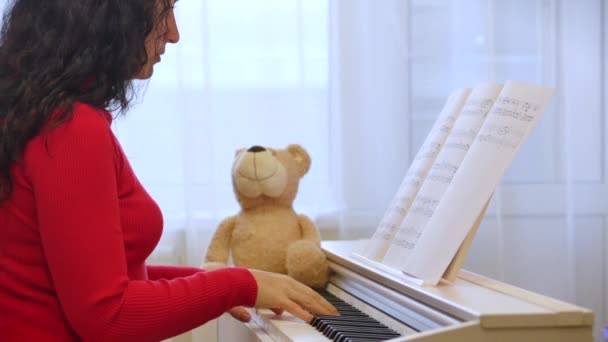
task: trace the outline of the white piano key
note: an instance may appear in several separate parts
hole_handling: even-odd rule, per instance
[[[402,335],[408,335],[416,333],[417,331],[408,326],[403,323],[396,320],[383,312],[364,302],[345,291],[330,283],[327,287],[327,291],[366,314],[371,317]]]
[[[290,342],[294,341],[311,342],[317,342],[331,341],[309,324],[298,318],[286,312],[281,315],[276,315],[271,310],[263,309],[259,309],[252,315],[254,322],[258,325],[277,342]]]

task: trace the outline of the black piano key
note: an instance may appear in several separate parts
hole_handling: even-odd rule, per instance
[[[376,324],[379,322],[369,319],[364,320],[325,320],[319,323],[316,327],[317,330],[324,333],[330,327],[335,327],[342,326],[344,327]]]
[[[365,314],[359,314],[351,315],[345,314],[347,315],[333,316],[315,316],[320,320],[342,321],[365,321],[370,320],[376,322],[378,321],[375,319]]]
[[[310,324],[327,337],[337,342],[353,341],[382,341],[401,336],[401,335],[383,324],[324,289],[317,289],[317,292],[336,307],[340,313],[340,316],[318,316],[314,317]]]
[[[342,327],[332,326],[327,329],[327,331],[323,334],[333,340],[339,334],[357,333],[357,334],[361,333],[366,334],[374,334],[379,336],[388,335],[392,335],[389,329],[382,328],[366,327],[357,326],[355,327]]]
[[[360,325],[352,326],[348,326],[330,325],[328,331],[337,331],[350,332],[348,331],[357,332],[357,331],[364,332],[370,332],[388,334],[394,334],[395,332],[388,328],[380,326],[364,326]]]
[[[326,296],[326,299],[333,305],[337,308],[340,313],[345,312],[352,313],[350,312],[356,313],[360,313],[362,312],[358,309],[347,303],[336,297],[331,298],[333,297]]]
[[[330,322],[325,325],[319,329],[325,334],[331,334],[332,331],[372,331],[386,333],[393,333],[394,331],[380,324],[373,323],[369,322],[365,323],[345,324],[341,322]]]
[[[351,316],[347,315],[341,315],[339,316],[315,316],[311,322],[312,326],[317,322],[327,321],[336,322],[355,322],[353,323],[362,322],[370,322],[379,323],[377,320],[367,315],[355,315]]]
[[[350,305],[345,305],[347,304],[341,305],[334,304],[335,307],[339,310],[348,311],[357,312],[361,312],[360,310]]]
[[[345,342],[351,339],[374,339],[387,340],[401,336],[398,334],[377,334],[373,333],[353,332],[339,332],[334,338],[334,342]]]
[[[355,325],[361,323],[379,323],[378,321],[368,316],[364,317],[351,317],[333,316],[328,317],[323,317],[319,319],[315,327],[322,327],[327,324],[337,323],[341,322],[345,324]]]
[[[327,289],[323,288],[318,288],[320,289],[315,289],[315,291],[322,295],[327,295],[331,294]]]
[[[322,332],[329,326],[335,325],[337,323],[343,323],[341,324],[346,325],[353,326],[359,324],[362,322],[367,323],[376,323],[370,320],[361,321],[353,320],[323,320],[316,326],[317,330],[321,331]]]
[[[345,338],[345,342],[369,342],[382,341],[386,341],[391,339],[394,337],[389,338],[378,336],[370,337],[372,336],[366,336],[364,337],[349,337]]]
[[[380,328],[385,329],[391,329],[381,323],[370,321],[331,321],[333,322],[328,322],[333,326],[341,326],[350,327],[354,326],[361,327]]]
[[[367,342],[386,341],[392,338],[378,337],[368,337],[360,338],[350,337],[345,339],[346,342]]]
[[[315,328],[326,336],[332,331],[344,332],[355,331],[365,332],[370,329],[378,329],[373,331],[378,334],[387,335],[394,337],[400,336],[401,335],[371,317],[366,317],[362,319],[340,319],[341,317],[330,316],[324,319],[320,319],[315,325]]]
[[[360,311],[348,311],[344,310],[342,311],[338,311],[340,312],[340,316],[359,317],[368,317],[368,315]]]
[[[326,290],[321,290],[323,291],[317,291],[319,294],[327,300],[329,301],[340,302],[344,302],[344,301],[335,295],[330,292]]]
[[[356,308],[349,304],[345,303],[339,304],[335,303],[331,304],[339,310],[337,311],[354,312],[361,312],[360,310]]]
[[[367,317],[368,315],[362,312],[358,309],[349,304],[344,302],[340,300],[340,304],[332,303],[338,310],[342,316],[363,316]],[[336,301],[339,300],[338,298]]]
[[[345,312],[361,312],[361,311],[351,306],[341,305],[334,305],[338,311]]]
[[[339,331],[346,332],[366,332],[364,333],[370,332],[382,334],[394,334],[395,332],[388,328],[380,326],[364,326],[360,325],[354,326],[347,326],[331,325],[327,330],[330,335],[333,331],[341,332]]]

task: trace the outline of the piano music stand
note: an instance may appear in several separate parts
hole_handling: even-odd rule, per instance
[[[480,225],[485,215],[488,206],[491,200],[492,196],[490,197],[480,212],[478,217],[465,238],[443,274],[440,283],[445,283],[449,284],[453,283],[456,279]],[[351,256],[361,262],[378,269],[396,276],[405,281],[419,285],[429,285],[430,283],[419,278],[401,271],[377,261],[370,259],[359,253],[353,252]]]
[[[443,275],[441,279],[451,283],[457,278],[458,273],[461,268],[465,258],[481,223],[484,217],[488,206],[491,200],[492,196],[490,197],[481,211],[478,217],[455,255]]]

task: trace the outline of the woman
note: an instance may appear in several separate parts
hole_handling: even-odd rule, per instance
[[[125,111],[129,103],[133,79],[149,79],[168,43],[177,43],[179,36],[173,11],[174,0],[16,0],[5,16],[0,41],[0,341],[157,341],[188,331],[228,310],[238,319],[245,321],[251,319],[242,306],[284,309],[305,320],[312,319],[311,314],[336,314],[335,309],[311,289],[286,276],[241,268],[227,268],[206,272],[197,268],[149,266],[144,262],[160,239],[163,215],[138,181],[110,127],[112,117],[107,110]]]

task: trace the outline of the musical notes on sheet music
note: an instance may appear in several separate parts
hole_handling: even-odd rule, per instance
[[[437,182],[446,184],[450,183],[454,175],[458,169],[459,165],[446,160],[443,160],[434,164],[429,173],[426,180],[427,181]]]
[[[480,133],[478,138],[479,142],[489,143],[501,148],[517,149],[527,132],[527,128],[535,118],[540,108],[540,104],[529,101],[525,101],[506,96],[498,100],[490,114],[491,122],[484,126]]]
[[[428,173],[438,154],[441,150],[449,133],[452,129],[470,92],[469,88],[463,88],[455,91],[450,95],[425,141],[413,161],[406,175],[371,239],[370,243],[362,254],[372,260],[381,261],[401,222]]]
[[[457,118],[453,128],[446,140],[444,148],[438,154],[410,207],[410,211],[407,211],[382,262],[390,266],[400,266],[415,246],[429,220],[432,216],[439,201],[447,189],[475,138],[494,102],[503,87],[499,84],[490,83],[481,85],[473,89],[463,107],[462,114]]]
[[[411,249],[404,249],[404,253],[394,252],[392,265],[409,274],[434,284],[438,282],[490,198],[492,193],[523,143],[543,112],[553,94],[553,89],[522,82],[507,82],[492,107],[454,175],[441,197],[431,217],[425,221],[425,226]],[[418,191],[420,195],[424,195],[429,176]],[[443,149],[436,160],[442,162]],[[396,239],[401,238],[401,232],[397,231]],[[407,211],[404,223],[411,215]],[[386,256],[391,255],[392,245]],[[456,132],[457,122],[453,131]]]
[[[487,84],[452,94],[422,147],[415,158],[390,206],[369,243],[359,255],[399,270],[432,284],[437,284],[450,265],[455,259],[460,248],[464,248],[463,254],[470,244],[463,243],[466,237],[476,230],[494,190],[510,163],[545,109],[553,95],[553,89],[523,82],[508,81],[504,87],[499,84]],[[457,95],[459,99],[459,105],[449,106],[454,103]]]

